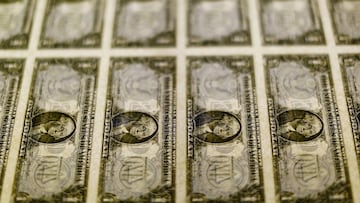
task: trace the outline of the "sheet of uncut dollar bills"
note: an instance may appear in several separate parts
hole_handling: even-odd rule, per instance
[[[87,203],[262,203],[360,203],[360,0],[0,0],[0,203],[33,203],[38,202]]]

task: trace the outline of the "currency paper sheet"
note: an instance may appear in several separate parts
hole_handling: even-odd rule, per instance
[[[360,0],[0,0],[0,203],[11,203],[237,203],[360,203]]]

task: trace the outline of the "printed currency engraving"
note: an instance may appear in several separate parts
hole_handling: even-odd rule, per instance
[[[76,0],[72,1],[66,0],[50,0],[48,2],[44,19],[40,42],[39,46],[43,48],[87,47],[91,48],[94,47],[99,47],[101,42],[101,37],[102,21],[105,3],[107,1],[97,0]]]
[[[23,72],[24,60],[20,59],[14,59],[10,60],[6,59],[0,59],[0,124],[1,128],[0,133],[0,190],[1,188],[6,166],[8,157],[8,151],[10,146],[13,128],[13,125],[15,120],[17,101],[21,83]]]
[[[100,202],[109,203],[114,202],[174,202],[175,190],[174,178],[175,174],[175,127],[176,123],[175,88],[175,60],[171,58],[155,57],[157,58],[131,58],[113,59],[110,71],[105,120],[101,179],[100,188]]]
[[[187,111],[188,157],[187,173],[188,177],[187,194],[191,202],[264,202],[262,167],[262,161],[260,147],[259,123],[255,89],[253,62],[251,56],[227,57],[194,57],[188,58]]]
[[[121,47],[128,46],[126,47],[143,46],[174,46],[176,40],[175,30],[176,2],[172,0],[118,0],[117,3],[116,14],[113,35],[113,47]]]
[[[340,58],[343,76],[344,86],[350,119],[354,138],[355,144],[356,153],[358,161],[360,167],[360,55],[341,55]]]
[[[35,6],[35,0],[0,0],[0,49],[17,48],[26,48],[28,44],[29,35]]]
[[[261,0],[260,17],[262,21],[263,41],[266,44],[324,44],[325,41],[322,29],[317,1],[313,0]]]
[[[360,26],[360,1],[348,0],[330,0],[329,4],[330,6],[330,13],[332,14],[334,31],[336,36],[337,44],[360,44],[360,32],[359,34]]]
[[[266,80],[270,128],[272,142],[273,162],[275,173],[276,190],[281,202],[351,202],[351,190],[348,175],[341,128],[328,59],[326,56],[319,55],[313,56],[266,56]]]
[[[13,202],[85,202],[89,161],[90,156],[94,116],[98,59],[37,59],[25,119],[14,189]]]
[[[234,45],[238,44],[243,45],[249,45],[251,42],[248,21],[247,5],[245,0],[189,0],[188,3],[189,6],[188,11],[188,45]]]

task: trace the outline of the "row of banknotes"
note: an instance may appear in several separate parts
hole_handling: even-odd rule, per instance
[[[10,185],[3,181],[7,163],[12,160],[7,159],[11,143],[20,87],[23,76],[24,59],[0,59],[0,182],[2,187],[11,187],[12,202],[85,202],[88,184],[90,159],[93,136],[103,137],[98,195],[98,201],[106,203],[117,202],[173,202],[175,197],[176,149],[176,59],[172,57],[111,58],[107,84],[103,134],[94,134],[94,123],[99,121],[94,116],[98,86],[99,60],[95,58],[58,58],[36,59],[29,92],[16,168],[14,185]],[[186,58],[187,78],[186,102],[187,149],[186,174],[186,196],[190,202],[264,202],[263,165],[259,121],[254,64],[251,56],[197,57]],[[344,144],[329,59],[326,55],[270,55],[264,57],[266,99],[268,106],[270,134],[264,136],[271,136],[272,156],[276,193],[281,202],[320,202],[339,203],[352,202],[352,196],[348,165],[344,150]],[[341,68],[358,163],[360,163],[360,55],[340,55]]]
[[[176,45],[176,2],[172,0],[117,0],[113,29],[112,47],[156,46],[169,47]],[[106,0],[49,0],[46,7],[38,47],[45,48],[86,47],[93,48],[100,47],[105,4]],[[249,24],[248,6],[245,0],[187,0],[187,25],[188,45],[251,45],[251,40]],[[322,22],[317,0],[259,0],[260,4],[258,10],[261,23],[264,44],[312,44],[317,45],[326,43],[322,26]],[[30,33],[36,0],[0,0],[0,48],[26,48]],[[328,9],[332,17],[335,37],[338,44],[356,44],[360,42],[360,1],[354,0],[328,0]]]

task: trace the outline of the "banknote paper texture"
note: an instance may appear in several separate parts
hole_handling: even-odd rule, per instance
[[[281,202],[351,202],[351,194],[343,145],[342,135],[329,64],[326,56],[267,56],[266,61],[267,87],[269,115],[273,152],[273,161],[275,169],[275,184],[278,188]]]
[[[8,60],[4,59],[0,59],[0,122],[1,129],[0,134],[0,188],[1,188],[6,166],[7,162],[8,152],[10,146],[12,134],[13,126],[15,119],[16,109],[18,96],[23,73],[24,60],[20,59]]]
[[[43,27],[41,35],[40,47],[52,48],[61,47],[99,47],[101,39],[102,20],[104,9],[105,1],[101,0],[76,0],[72,1],[66,0],[49,0],[48,3],[43,23]]]
[[[28,41],[35,4],[36,0],[16,0],[12,1],[8,0],[2,0],[0,3],[0,48],[26,48]]]
[[[125,59],[113,59],[109,79],[105,124],[102,164],[102,181],[100,186],[101,202],[174,202],[174,190],[175,164],[174,160],[176,112],[175,101],[175,60],[171,58],[127,58]]]
[[[317,5],[317,1],[311,0],[260,0],[261,4],[260,15],[262,22],[263,38],[264,44],[323,44],[325,40],[323,34],[321,25],[320,16]]]
[[[331,0],[329,3],[331,8],[330,12],[333,18],[333,25],[336,37],[337,42],[341,44],[356,44],[360,43],[360,1],[344,0]]]
[[[258,115],[254,89],[255,89],[252,59],[248,57],[193,57],[188,59],[188,78],[187,113],[188,119],[187,123],[188,129],[188,193],[191,202],[263,202],[262,173],[260,146]]]
[[[116,16],[115,18],[113,46],[117,47],[124,46],[175,46],[175,9],[176,11],[175,1],[171,0],[117,0],[117,7]]]
[[[14,187],[14,202],[84,202],[85,198],[89,157],[93,127],[96,87],[97,63],[97,59],[44,59],[42,60],[37,60],[25,119],[17,171],[16,172],[16,181]]]
[[[189,7],[188,10],[188,33],[189,45],[227,45],[246,44],[250,44],[250,35],[248,23],[247,5],[245,0],[220,0],[216,1],[212,0],[188,0]]]
[[[352,128],[354,137],[356,153],[358,160],[360,165],[360,106],[360,55],[342,55],[341,58],[341,63],[343,75],[346,97],[350,118]]]

